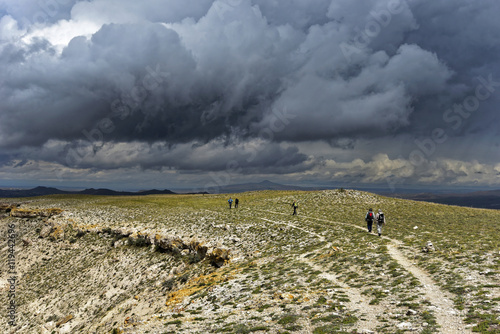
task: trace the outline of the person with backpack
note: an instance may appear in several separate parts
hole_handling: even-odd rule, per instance
[[[229,209],[233,208],[232,207],[232,205],[233,201],[231,197],[230,197],[228,201],[229,205]]]
[[[297,215],[297,211],[298,205],[295,200],[294,202],[293,200],[292,206],[293,210],[293,214],[291,215]]]
[[[238,208],[239,202],[238,198],[236,198],[234,202],[235,204],[235,208]]]
[[[372,231],[372,229],[373,223],[375,219],[375,215],[372,208],[370,208],[365,217],[365,222],[366,220],[367,224],[368,233],[371,233]]]
[[[376,215],[377,227],[378,235],[380,238],[382,229],[383,226],[386,222],[385,216],[381,209],[378,209],[378,213]]]

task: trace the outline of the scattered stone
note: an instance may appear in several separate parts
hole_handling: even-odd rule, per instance
[[[407,316],[416,315],[418,312],[414,310],[410,309],[409,308],[406,314]]]
[[[398,324],[397,323],[397,327],[400,329],[404,330],[408,330],[412,329],[412,324],[409,322],[402,322]]]
[[[73,315],[69,315],[65,317],[56,323],[56,327],[60,327],[61,325],[65,324],[71,320],[73,319]]]
[[[428,241],[426,245],[422,250],[424,252],[433,252],[435,251],[435,247],[433,245],[431,241]]]
[[[137,319],[134,317],[128,317],[124,320],[124,324],[127,326],[134,326],[138,324],[139,323],[138,319]]]
[[[295,297],[291,294],[287,293],[279,293],[276,295],[277,299],[286,300],[293,300],[294,298]]]

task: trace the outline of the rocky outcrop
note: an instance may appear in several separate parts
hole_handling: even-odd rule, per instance
[[[118,227],[120,228],[104,228],[97,226],[76,226],[77,235],[82,236],[88,233],[92,233],[109,235],[116,240],[112,244],[116,247],[125,245],[141,247],[153,246],[156,251],[167,253],[184,257],[188,257],[187,262],[198,262],[207,258],[212,265],[219,268],[228,263],[231,258],[231,254],[230,250],[216,246],[206,245],[204,242],[194,239],[186,241],[177,236],[167,236],[157,233],[146,231],[139,231],[134,228]],[[56,231],[58,225],[52,225],[49,236],[53,235]],[[44,234],[47,234],[47,230],[44,230]],[[62,233],[65,233],[63,228]]]
[[[9,212],[11,217],[20,218],[30,218],[47,217],[51,217],[60,214],[63,210],[57,208],[43,209],[20,209],[16,207],[17,208],[11,208],[13,209]]]

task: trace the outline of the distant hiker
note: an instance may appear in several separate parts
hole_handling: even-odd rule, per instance
[[[293,211],[293,215],[297,215],[297,211],[298,205],[296,202],[297,201],[293,201],[292,205]]]
[[[233,201],[231,197],[230,197],[228,201],[229,205],[229,209],[231,209]]]
[[[373,232],[372,231],[372,226],[375,219],[375,215],[372,208],[370,208],[365,217],[365,221],[367,222],[367,228],[369,233]]]
[[[378,213],[376,215],[377,226],[378,236],[381,236],[382,227],[386,222],[385,216],[381,209],[378,209]]]
[[[235,202],[235,208],[238,208],[239,201],[237,197],[234,202]]]

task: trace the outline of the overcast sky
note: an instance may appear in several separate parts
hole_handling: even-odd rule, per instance
[[[0,186],[88,186],[120,189],[181,188],[215,191],[221,185],[267,180],[292,184],[312,184],[375,185],[392,189],[409,185],[449,187],[473,186],[500,189],[500,20],[500,2],[496,0],[425,1],[421,0],[141,0],[0,0]]]

